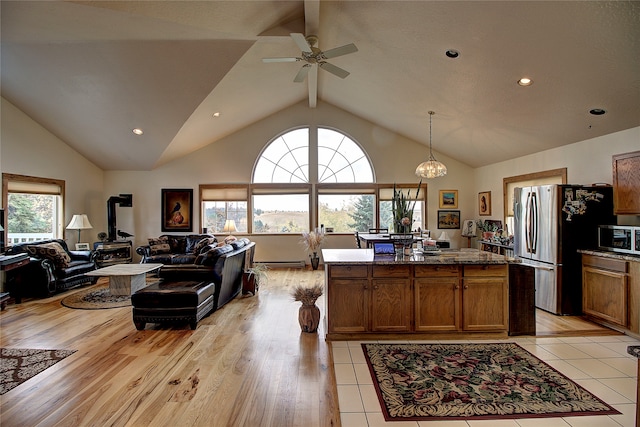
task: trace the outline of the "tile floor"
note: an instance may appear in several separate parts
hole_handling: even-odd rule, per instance
[[[504,342],[515,342],[620,411],[622,415],[608,416],[584,416],[557,418],[535,418],[507,420],[458,421],[385,422],[360,344],[355,341],[332,342],[332,346],[342,424],[343,427],[376,427],[380,426],[397,427],[533,427],[537,426],[552,427],[635,427],[637,359],[627,354],[627,346],[640,345],[639,341],[631,337],[623,336],[557,337],[550,338],[540,337],[512,337]],[[473,342],[469,341],[442,341],[447,342]]]

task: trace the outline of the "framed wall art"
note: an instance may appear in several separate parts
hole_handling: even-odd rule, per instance
[[[438,229],[460,229],[460,210],[438,210]]]
[[[479,215],[484,216],[491,216],[491,191],[487,191],[485,192],[480,192],[478,196],[479,210]]]
[[[193,202],[193,189],[162,189],[162,231],[168,231],[191,232],[193,228],[192,224],[193,220],[192,206]]]
[[[458,206],[458,190],[439,190],[439,208],[444,209],[456,209]]]

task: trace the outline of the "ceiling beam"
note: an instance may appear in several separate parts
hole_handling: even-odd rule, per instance
[[[319,26],[319,14],[320,0],[304,0],[305,26],[305,34],[306,36],[318,34]],[[317,103],[318,81],[318,65],[313,65],[307,77],[309,93],[309,108],[316,108]]]

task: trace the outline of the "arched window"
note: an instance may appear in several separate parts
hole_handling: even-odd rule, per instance
[[[309,127],[290,131],[276,138],[267,145],[257,162],[253,175],[253,183],[312,183],[310,172],[315,172],[313,176],[318,176],[316,183],[336,183],[373,182],[373,170],[368,158],[360,146],[346,135],[335,130],[324,128],[317,128],[317,147],[316,154],[317,162],[312,168],[316,170],[310,170],[311,139]]]
[[[391,226],[391,192],[393,184],[380,184],[375,182],[374,170],[368,156],[359,144],[343,132],[325,127],[304,127],[285,132],[267,143],[255,164],[250,185],[200,185],[200,194],[202,205],[202,226],[215,233],[221,232],[227,219],[235,220],[238,232],[279,234],[284,233],[300,233],[323,225],[327,231],[336,233],[367,232],[370,228]],[[415,229],[423,223],[423,202],[426,197],[416,207],[414,215]]]

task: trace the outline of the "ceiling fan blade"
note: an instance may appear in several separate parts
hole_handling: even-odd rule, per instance
[[[343,79],[347,77],[350,73],[347,71],[341,68],[327,62],[320,62],[318,65],[325,70]]]
[[[307,41],[304,35],[300,33],[290,33],[290,35],[293,39],[302,52],[309,53],[313,52],[312,51],[311,47]]]
[[[304,81],[311,67],[311,65],[310,64],[306,64],[301,67],[301,68],[294,79],[294,82],[299,83]]]
[[[263,58],[262,61],[266,63],[281,62],[295,62],[301,60],[301,58],[289,57],[273,57],[271,58]]]
[[[329,59],[348,54],[357,52],[358,50],[354,43],[350,44],[328,50],[323,52],[322,55],[325,59]]]

